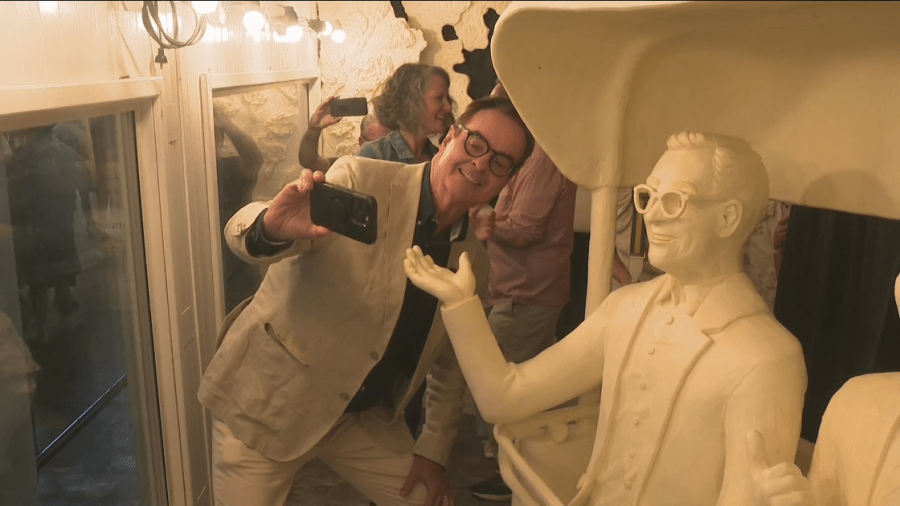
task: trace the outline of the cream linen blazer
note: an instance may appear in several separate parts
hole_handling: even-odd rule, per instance
[[[369,246],[335,234],[322,239],[298,241],[288,250],[270,258],[250,258],[245,247],[245,237],[267,203],[257,202],[243,207],[228,223],[225,230],[228,246],[246,262],[271,264],[257,293],[229,314],[219,334],[218,349],[204,374],[198,394],[199,400],[245,444],[273,460],[284,461],[303,455],[329,431],[386,349],[399,315],[407,280],[402,263],[412,242],[425,164],[412,165],[347,156],[338,160],[327,172],[327,181],[374,196],[378,203],[378,239]],[[465,384],[440,318],[437,314],[413,378],[394,393],[394,409],[372,409],[359,415],[365,430],[385,447],[398,452],[412,451],[445,466],[459,421]],[[468,251],[482,292],[486,284],[488,262],[485,250],[470,229],[465,241],[452,243],[450,266],[456,268],[461,251]],[[401,414],[427,373],[426,418],[420,437],[414,443]]]

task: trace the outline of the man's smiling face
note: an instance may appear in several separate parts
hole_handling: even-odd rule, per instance
[[[479,157],[474,157],[468,154],[465,147],[467,135],[465,131],[454,126],[446,137],[434,159],[431,178],[436,200],[449,200],[466,207],[471,207],[489,202],[492,198],[496,197],[509,180],[510,176],[497,177],[490,171],[490,160],[495,153],[504,154],[512,158],[517,164],[521,164],[525,156],[526,146],[525,134],[520,126],[512,119],[497,110],[487,109],[475,113],[465,126],[472,132],[476,132],[487,141],[492,150]]]

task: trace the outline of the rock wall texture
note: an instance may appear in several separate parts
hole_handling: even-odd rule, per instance
[[[420,62],[438,65],[447,70],[451,77],[450,93],[456,104],[454,114],[465,108],[471,100],[466,93],[469,83],[469,76],[454,71],[453,66],[464,62],[463,49],[470,51],[487,48],[489,31],[483,18],[490,8],[501,14],[510,1],[439,1],[433,2],[419,1],[401,2],[409,21],[396,17],[390,2],[349,1],[345,2],[317,2],[320,19],[340,22],[348,38],[339,44],[324,36],[320,43],[320,74],[323,99],[333,95],[344,97],[364,96],[370,101],[378,92],[379,86],[403,63]],[[332,157],[355,153],[358,147],[359,118],[346,118],[323,133],[323,155]],[[452,26],[458,40],[445,41],[442,31],[446,25]]]

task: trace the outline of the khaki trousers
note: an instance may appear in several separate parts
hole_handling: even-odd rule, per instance
[[[383,448],[362,429],[357,414],[343,414],[329,433],[307,453],[294,460],[283,462],[271,460],[252,449],[236,438],[224,423],[218,420],[213,421],[213,492],[216,506],[264,506],[283,505],[290,492],[293,481],[304,465],[317,457],[378,506],[421,505],[425,503],[426,491],[423,485],[417,485],[406,499],[398,495],[412,466],[413,456],[411,452],[395,453]]]

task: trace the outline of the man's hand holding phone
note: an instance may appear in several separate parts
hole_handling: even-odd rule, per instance
[[[378,228],[377,219],[377,202],[374,197],[351,189],[324,182],[316,182],[311,194],[310,211],[312,222],[348,238],[367,244],[372,244],[377,241]]]
[[[328,229],[313,223],[310,214],[310,196],[315,182],[325,182],[325,173],[318,171],[314,173],[305,168],[301,173],[299,179],[285,186],[278,194],[272,202],[264,218],[263,225],[263,234],[266,239],[274,242],[324,237],[331,233]]]

